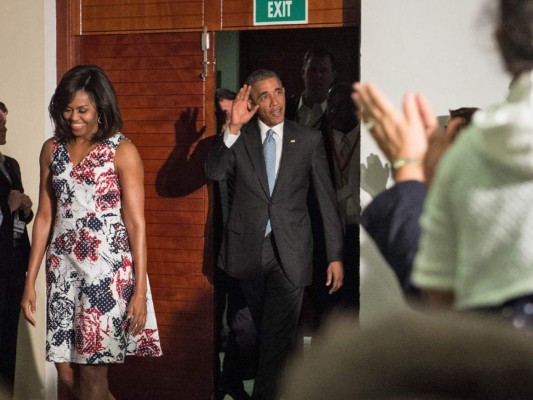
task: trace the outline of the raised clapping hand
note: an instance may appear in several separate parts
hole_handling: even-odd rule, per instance
[[[394,108],[390,102],[374,85],[355,83],[353,98],[359,108],[361,121],[376,141],[378,145],[390,162],[401,159],[423,160],[427,150],[429,137],[435,133],[438,127],[438,122],[426,98],[420,94],[406,93],[403,100],[403,107],[402,112]],[[409,172],[409,179],[424,180],[422,165],[407,165]],[[396,180],[406,180],[399,176],[399,171],[394,171]]]
[[[231,113],[231,121],[229,126],[229,130],[231,134],[237,134],[238,131],[240,131],[241,127],[249,121],[257,111],[260,105],[253,105],[250,96],[251,91],[252,87],[245,84],[239,91],[236,96],[233,102]]]

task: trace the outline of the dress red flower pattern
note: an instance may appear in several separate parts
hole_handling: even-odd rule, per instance
[[[48,361],[87,364],[118,363],[123,362],[126,355],[154,357],[162,354],[152,299],[149,284],[147,296],[148,313],[145,329],[134,337],[127,334],[127,307],[134,291],[134,270],[127,232],[121,214],[121,191],[118,176],[114,166],[115,153],[120,141],[127,140],[123,134],[118,133],[112,137],[99,142],[79,164],[73,165],[65,143],[55,142],[51,167],[53,188],[57,202],[56,218],[52,237],[47,250],[46,265],[47,295],[47,324],[46,357]]]

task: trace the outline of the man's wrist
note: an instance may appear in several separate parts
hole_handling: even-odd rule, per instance
[[[228,126],[228,132],[231,134],[236,135],[239,133],[242,126],[243,125],[235,125],[231,123],[229,123]]]

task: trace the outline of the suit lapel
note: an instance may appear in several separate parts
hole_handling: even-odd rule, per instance
[[[5,157],[5,163],[6,169],[10,176],[11,180],[12,187],[18,190],[22,187],[22,185],[20,177],[17,170],[14,165],[14,160],[8,157]]]
[[[263,152],[263,147],[261,141],[261,136],[257,120],[256,119],[249,123],[243,137],[246,147],[255,171],[263,190],[268,197],[270,197],[265,162]]]
[[[291,164],[294,159],[295,154],[297,149],[296,132],[290,129],[290,123],[285,122],[284,126],[283,139],[282,152],[278,174],[275,185],[273,195],[274,195],[278,187],[282,186],[289,175],[289,171],[291,170]]]

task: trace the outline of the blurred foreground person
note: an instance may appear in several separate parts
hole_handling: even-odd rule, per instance
[[[412,311],[401,315],[395,314],[367,327],[360,327],[355,319],[341,319],[332,321],[321,337],[317,337],[308,353],[303,357],[293,360],[284,376],[284,386],[287,400],[377,400],[525,400],[533,398],[533,349],[531,337],[513,329],[498,319],[479,316],[440,312],[424,315]]]
[[[465,130],[442,159],[430,189],[421,222],[422,236],[411,278],[413,284],[422,290],[422,295],[430,304],[453,307],[458,310],[485,310],[498,313],[512,320],[515,327],[532,327],[533,287],[533,254],[530,243],[533,239],[533,210],[530,205],[533,199],[533,32],[530,28],[533,22],[533,0],[500,0],[496,34],[505,66],[512,76],[509,96],[502,102],[477,112],[470,127]],[[423,96],[407,94],[404,100],[404,115],[393,109],[369,106],[362,113],[363,122],[376,131],[389,128],[381,122],[390,113],[400,118],[396,128],[406,137],[413,138],[409,151],[418,151],[427,144],[418,138],[431,130],[436,121]],[[400,161],[414,169],[420,161],[414,152],[400,154]]]

